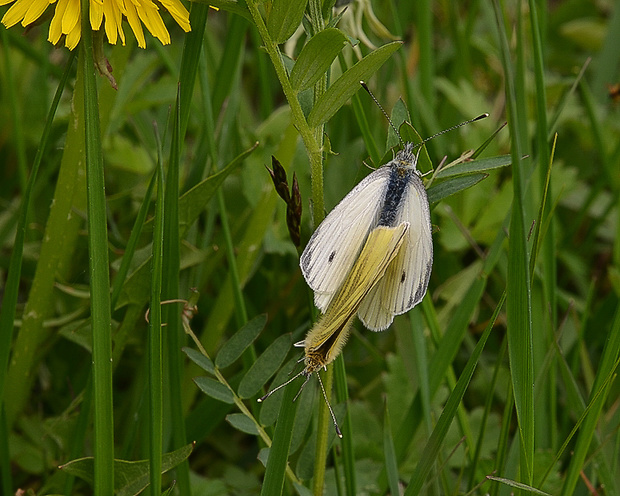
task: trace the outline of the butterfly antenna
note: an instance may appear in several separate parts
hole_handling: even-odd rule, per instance
[[[426,138],[420,142],[415,145],[416,148],[421,147],[425,143],[435,138],[436,137],[456,129],[468,124],[481,120],[489,116],[489,113],[484,113],[474,118],[463,122],[459,124],[450,127],[435,134],[431,136]]]
[[[280,389],[286,386],[292,382],[305,372],[305,368],[289,380],[273,389],[266,394],[260,398],[257,399],[257,402],[261,403],[262,402],[274,393]],[[306,379],[306,383],[307,381],[309,379]],[[302,387],[303,389],[303,384]]]
[[[336,433],[341,440],[343,436],[341,432],[337,423],[335,415],[328,400],[326,392],[319,374],[317,371],[317,376],[322,392],[330,413],[335,427]]]
[[[360,81],[361,86],[364,88],[384,115],[387,120],[389,124],[395,132],[395,133],[399,140],[401,147],[405,148],[405,144],[402,139],[399,132],[395,126],[391,119],[383,107],[371,91],[364,81]]]

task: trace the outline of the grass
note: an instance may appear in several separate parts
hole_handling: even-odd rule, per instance
[[[21,36],[18,28],[2,28],[0,133],[3,300],[0,312],[0,476],[3,495],[23,488],[33,494],[135,494],[139,492],[185,494],[620,494],[620,420],[616,374],[620,358],[620,229],[619,216],[620,110],[605,86],[618,83],[618,7],[576,0],[559,4],[472,2],[466,6],[432,2],[372,1],[375,17],[356,2],[340,18],[320,1],[273,0],[270,5],[221,1],[191,4],[192,31],[186,35],[166,18],[173,42],[165,47],[148,38],[148,50],[137,49],[128,29],[127,46],[104,46],[120,89],[94,74],[88,34],[74,53],[48,45],[46,22]],[[382,333],[370,333],[358,321],[343,353],[322,376],[344,438],[338,439],[315,378],[293,404],[301,378],[259,404],[255,399],[286,380],[300,354],[287,343],[300,341],[317,315],[297,262],[302,249],[321,218],[368,172],[364,162],[380,165],[396,141],[380,111],[358,84],[363,78],[398,125],[407,119],[416,129],[401,128],[406,139],[428,136],[487,111],[490,117],[431,140],[420,164],[454,162],[465,150],[476,149],[475,160],[426,176],[435,229],[433,275],[424,301]],[[286,208],[264,166],[272,167],[272,154],[283,167],[288,193],[298,180],[302,209],[300,247],[291,243]]]

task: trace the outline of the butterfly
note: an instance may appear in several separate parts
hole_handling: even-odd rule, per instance
[[[372,331],[383,331],[392,323],[394,316],[407,312],[421,301],[426,292],[431,273],[433,257],[432,230],[428,197],[417,167],[418,154],[414,150],[414,143],[407,143],[391,161],[367,176],[330,212],[311,237],[300,259],[300,266],[304,277],[314,294],[315,305],[324,313],[327,309],[358,257],[371,231],[380,226],[393,227],[403,223],[410,224],[399,252],[387,269],[385,274],[361,301],[357,314],[364,325]]]

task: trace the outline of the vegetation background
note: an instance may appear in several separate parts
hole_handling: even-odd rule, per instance
[[[0,30],[0,172],[3,303],[0,321],[1,474],[3,495],[22,489],[38,494],[135,494],[143,490],[184,494],[505,494],[537,490],[550,494],[620,494],[620,394],[616,373],[620,348],[620,254],[618,217],[620,184],[620,7],[613,0],[546,2],[355,1],[332,10],[332,2],[219,2],[219,12],[199,2],[191,5],[192,33],[186,36],[170,21],[171,45],[147,38],[148,48],[104,46],[119,90],[102,77],[90,84],[87,49],[78,56],[45,42],[47,28]],[[296,383],[258,406],[255,399],[284,380],[300,355],[290,345],[303,338],[313,319],[311,296],[298,267],[299,253],[317,223],[369,170],[387,150],[388,123],[371,99],[358,88],[353,72],[341,81],[342,91],[327,101],[320,98],[360,57],[376,55],[363,74],[384,108],[403,114],[402,97],[417,133],[425,137],[487,111],[491,117],[432,140],[426,145],[434,168],[470,149],[484,148],[478,160],[447,182],[460,191],[433,204],[435,262],[426,300],[382,333],[370,333],[358,323],[335,368],[334,408],[345,435],[336,438],[314,379],[295,403]],[[283,164],[291,187],[295,173],[302,201],[301,248],[295,248],[288,235],[286,211],[266,170],[273,155]],[[106,203],[86,195],[84,156],[103,158]],[[288,75],[312,34],[319,35],[336,18],[338,28],[319,38],[328,44],[311,50],[294,82]],[[66,71],[68,81],[56,110],[52,100]],[[38,158],[41,166],[30,189],[28,179]],[[480,179],[489,175],[467,190],[458,180]],[[193,300],[189,303],[158,303],[173,298]],[[184,332],[191,327],[203,350]],[[509,125],[482,146],[506,120]]]

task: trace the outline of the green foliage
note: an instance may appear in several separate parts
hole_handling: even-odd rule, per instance
[[[618,81],[620,10],[604,2],[395,2],[387,0],[348,3],[346,10],[318,0],[216,1],[191,4],[192,31],[185,36],[171,23],[172,44],[164,47],[149,39],[148,50],[137,49],[128,30],[126,45],[104,46],[119,88],[117,92],[93,71],[92,51],[79,49],[80,59],[46,43],[49,20],[25,33],[0,26],[0,164],[2,306],[0,310],[0,493],[13,494],[20,488],[35,494],[135,494],[145,490],[173,494],[561,494],[620,493],[620,422],[617,373],[620,354],[620,179],[620,107],[608,95]],[[417,142],[484,112],[491,116],[434,138],[420,147],[419,162],[432,210],[434,262],[429,291],[422,303],[382,333],[369,333],[357,322],[341,357],[321,375],[344,439],[338,439],[315,376],[300,392],[303,349],[294,349],[316,317],[311,294],[299,270],[299,252],[325,214],[373,168],[392,159],[400,141],[372,99],[359,88],[365,80],[405,141]],[[289,238],[291,221],[267,170],[273,158],[279,163],[278,180],[295,191],[297,249]],[[255,400],[291,379],[291,383],[259,403]]]

